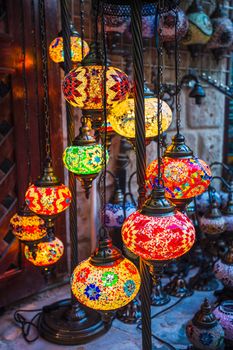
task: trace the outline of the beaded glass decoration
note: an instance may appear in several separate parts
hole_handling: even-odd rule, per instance
[[[64,62],[63,40],[63,38],[61,37],[56,37],[51,43],[49,47],[49,55],[52,61],[56,63]],[[82,42],[81,38],[77,36],[74,36],[70,38],[71,50],[71,60],[74,62],[81,62],[82,60]],[[88,44],[84,41],[83,42],[83,50],[84,58],[89,52],[89,48]]]
[[[10,222],[13,234],[20,240],[23,241],[35,241],[39,240],[45,236],[47,232],[46,229],[45,225],[44,220],[37,216],[32,214],[32,215],[27,216],[21,215],[16,213],[11,219]]]
[[[125,258],[118,260],[110,266],[95,266],[91,263],[90,259],[85,260],[78,265],[72,274],[71,283],[72,292],[79,302],[90,308],[105,311],[116,310],[128,304],[138,293],[140,286],[140,276],[138,270],[132,262]]]

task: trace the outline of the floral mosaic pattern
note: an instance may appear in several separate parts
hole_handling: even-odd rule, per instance
[[[52,60],[56,63],[64,62],[63,40],[63,38],[61,37],[56,37],[51,43],[49,47],[49,55]],[[71,60],[74,62],[81,62],[82,58],[82,42],[80,37],[74,36],[75,37],[71,37],[70,41],[71,47]],[[84,58],[89,52],[89,48],[88,44],[84,41],[83,42],[83,50]]]
[[[63,154],[63,161],[66,168],[70,171],[76,174],[81,175],[95,174],[99,173],[104,165],[104,161],[103,156],[104,153],[103,146],[99,144],[94,145],[82,146],[73,146],[67,147]],[[108,162],[109,157],[108,152],[106,152],[106,157]]]
[[[232,313],[233,308],[233,304],[232,300],[226,300],[228,301],[224,301],[218,306],[217,306],[213,312],[216,317],[219,321],[224,330],[225,335],[225,339],[230,340],[232,343],[233,339],[233,311]]]
[[[113,107],[108,115],[108,119],[116,133],[127,138],[135,138],[135,125],[134,102],[134,98],[129,98],[129,99]],[[154,137],[158,135],[157,121],[158,99],[156,98],[145,98],[145,120],[146,138],[150,138]],[[166,131],[170,125],[172,121],[172,112],[169,106],[162,100],[161,112],[162,124],[162,131]]]
[[[105,207],[105,211],[106,215],[105,220],[106,226],[110,228],[119,227],[121,227],[124,221],[124,213],[123,206],[124,205],[120,204],[107,203]],[[136,210],[136,208],[133,204],[128,202],[128,203],[125,204],[125,210],[126,218]]]
[[[22,216],[18,214],[16,214],[11,218],[10,222],[13,234],[20,240],[25,241],[34,241],[39,240],[45,236],[47,232],[45,226],[44,220],[43,220],[39,217],[35,215],[26,216]]]
[[[184,159],[176,159],[168,157],[163,157],[161,169],[165,188],[166,192],[166,197],[178,199],[183,198],[191,198],[201,194],[207,189],[211,181],[211,172],[208,166],[205,162],[201,160],[196,158]],[[156,185],[158,169],[158,164],[157,160],[153,160],[148,167],[146,173],[146,184],[150,190]]]
[[[103,101],[104,85],[103,87],[104,70],[102,66],[81,66],[70,71],[66,76],[63,83],[63,91],[65,99],[72,105],[81,109],[94,110],[103,108]],[[106,75],[107,97],[107,107],[109,107],[124,100],[128,97],[130,90],[130,86],[128,76],[118,68],[108,67]]]
[[[62,256],[64,252],[64,247],[62,241],[61,241],[57,238],[53,239],[55,240],[42,242],[37,245],[37,249],[34,256],[33,252],[30,250],[28,246],[25,246],[24,252],[25,254],[26,259],[32,263],[33,265],[43,267],[49,266],[55,264]]]
[[[68,208],[71,202],[71,195],[70,190],[64,184],[56,186],[50,187],[40,187],[33,185],[30,186],[27,191],[25,197],[26,204],[28,205],[29,209],[39,215],[44,215],[49,216],[58,214],[62,212]]]
[[[195,239],[195,230],[192,223],[184,214],[177,212],[173,215],[164,217],[151,217],[141,214],[139,210],[129,216],[129,217],[124,223],[122,229],[122,235],[123,241],[127,248],[135,254],[147,260],[168,260],[176,258],[188,252],[194,243]]]
[[[140,286],[140,275],[133,263],[127,259],[124,258],[113,265],[104,267],[91,265],[90,258],[82,262],[77,266],[72,275],[71,284],[72,291],[79,302],[91,308],[98,310],[115,310],[128,304],[138,293]]]
[[[205,215],[200,218],[200,226],[203,233],[211,235],[216,235],[220,234],[224,232],[226,228],[226,224],[225,220],[223,216],[216,218],[211,218]]]

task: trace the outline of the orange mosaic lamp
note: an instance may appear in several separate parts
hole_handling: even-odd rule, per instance
[[[26,245],[24,249],[24,253],[27,260],[34,265],[38,267],[48,267],[57,263],[59,259],[60,260],[64,252],[64,246],[62,242],[62,241],[55,237],[51,237],[53,238],[48,238],[48,239],[37,244],[36,247],[31,247]]]
[[[195,229],[190,219],[184,214],[175,210],[175,207],[164,197],[165,191],[161,188],[156,188],[140,210],[136,211],[127,218],[124,223],[122,229],[122,236],[123,242],[128,249],[135,254],[140,257],[151,262],[165,262],[180,257],[189,251],[193,245],[195,240]]]
[[[212,177],[210,169],[204,161],[194,157],[193,153],[189,147],[185,143],[185,138],[180,134],[178,134],[173,137],[172,144],[168,146],[163,156],[161,165],[162,177],[166,193],[166,197],[170,199],[174,204],[179,205],[181,209],[184,203],[191,202],[192,198],[206,191],[211,181]],[[146,183],[149,189],[151,189],[157,185],[158,162],[155,159],[148,167],[146,173]]]
[[[56,37],[51,43],[49,47],[49,55],[52,61],[56,63],[60,63],[64,62],[63,40],[63,38],[61,37]],[[77,63],[82,61],[82,41],[80,37],[78,36],[71,36],[70,40],[71,50],[71,60],[73,63]],[[89,48],[88,44],[84,41],[83,42],[83,50],[84,58],[89,52]]]
[[[13,216],[10,221],[12,232],[15,236],[17,238],[21,241],[25,243],[38,241],[42,239],[46,234],[47,233],[44,220],[38,216],[32,213],[28,208],[29,207],[25,207]]]
[[[71,202],[71,194],[69,189],[65,185],[61,184],[59,180],[55,177],[52,166],[49,160],[44,167],[42,176],[33,184],[27,189],[25,196],[25,201],[31,211],[35,213],[39,216],[46,220],[48,219],[52,219],[62,212],[68,208]]]
[[[72,292],[79,302],[88,307],[100,311],[111,311],[116,310],[126,305],[135,298],[139,290],[141,282],[139,272],[133,263],[127,259],[123,257],[120,251],[112,245],[112,241],[110,239],[106,239],[99,242],[99,245],[94,254],[89,259],[85,260],[78,265],[74,271],[71,278],[71,284]]]

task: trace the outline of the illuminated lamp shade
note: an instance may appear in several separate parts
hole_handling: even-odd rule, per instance
[[[117,249],[111,245],[111,240],[108,239],[101,243],[92,257],[80,263],[75,269],[72,275],[71,282],[71,288],[74,295],[79,302],[90,308],[102,311],[111,311],[116,310],[126,305],[136,297],[140,287],[140,276],[138,271],[134,264],[129,260],[123,257]]]
[[[61,37],[56,37],[51,43],[49,47],[49,55],[52,61],[56,62],[54,63],[59,63],[64,62],[63,40],[63,38]],[[81,62],[82,60],[82,42],[80,37],[78,36],[73,36],[70,38],[71,50],[71,61],[75,63],[77,62]],[[83,48],[84,58],[89,52],[89,48],[88,44],[84,41],[83,42]]]
[[[108,119],[116,133],[128,139],[132,143],[134,144],[136,135],[135,126],[134,98],[131,96],[129,99],[113,107],[108,114]],[[154,97],[152,92],[144,85],[145,109],[145,125],[146,137],[147,141],[152,139],[158,135],[157,121],[158,99]],[[172,121],[172,112],[169,106],[163,101],[161,101],[161,112],[162,128],[162,132],[166,131],[170,125]]]
[[[61,184],[57,178],[54,175],[53,169],[49,160],[44,167],[42,176],[33,184],[27,189],[25,196],[25,201],[31,211],[35,213],[45,219],[48,218],[52,218],[56,216],[68,208],[71,202],[71,194],[69,189],[65,185]]]
[[[91,52],[82,60],[82,65],[70,71],[66,76],[63,83],[63,91],[65,99],[72,105],[83,110],[92,111],[96,111],[103,110],[103,104],[104,86],[103,82],[104,76],[104,62],[103,57],[98,48],[91,46]],[[117,68],[108,65],[106,73],[106,86],[107,94],[106,105],[108,109],[115,104],[124,100],[128,97],[130,90],[130,86],[128,77],[124,72]]]
[[[146,201],[141,210],[138,210],[129,216],[124,223],[122,229],[122,236],[123,242],[129,250],[138,256],[146,260],[155,261],[168,261],[180,257],[190,250],[194,243],[195,239],[195,229],[189,218],[184,214],[174,209],[175,208],[164,196],[164,189],[157,189],[152,191],[151,197]]]
[[[66,148],[63,154],[63,162],[65,166],[70,172],[74,173],[77,178],[81,183],[84,190],[88,199],[90,191],[92,185],[92,181],[96,178],[102,169],[104,165],[104,148],[101,144],[97,144],[94,138],[90,134],[90,130],[88,126],[84,121],[80,129],[80,134],[76,138],[73,143],[73,145]],[[109,156],[107,150],[106,153],[106,159],[108,162]]]
[[[183,203],[193,200],[192,198],[204,192],[208,187],[212,178],[210,169],[204,161],[194,157],[193,153],[189,147],[185,143],[185,138],[180,134],[178,134],[173,137],[171,145],[167,147],[164,154],[161,167],[163,181],[166,192],[166,197],[172,200],[172,202],[182,207]],[[156,186],[158,167],[158,163],[155,159],[148,167],[146,173],[146,182],[149,189],[151,189]]]
[[[12,231],[15,236],[16,237],[23,242],[32,242],[37,241],[43,238],[46,234],[47,233],[44,220],[39,217],[35,215],[26,208],[22,209],[24,210],[18,212],[11,218],[10,223],[12,230]]]
[[[226,223],[224,218],[217,206],[216,202],[212,203],[212,208],[204,215],[200,218],[200,227],[203,233],[209,236],[217,237],[216,236],[224,232],[226,228]]]
[[[64,247],[62,241],[55,237],[53,239],[41,242],[36,245],[36,249],[31,249],[26,244],[24,251],[26,259],[31,263],[36,266],[41,267],[47,267],[52,265],[56,263],[62,256],[64,252]]]

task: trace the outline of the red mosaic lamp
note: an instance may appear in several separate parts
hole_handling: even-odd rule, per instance
[[[195,229],[190,219],[184,214],[176,210],[174,205],[165,198],[165,192],[163,188],[156,187],[152,192],[150,198],[146,201],[141,210],[138,210],[129,216],[125,221],[122,228],[122,238],[125,245],[130,251],[144,259],[152,262],[155,261],[165,262],[180,257],[190,250],[194,243],[195,239]]]
[[[103,99],[104,87],[103,83],[105,70],[104,67],[104,61],[102,53],[99,49],[97,44],[91,44],[89,53],[82,62],[82,65],[70,71],[66,76],[63,83],[63,91],[65,99],[72,105],[81,109],[84,116],[92,118],[94,128],[99,128],[102,124]],[[106,69],[106,89],[107,93],[106,98],[106,107],[107,109],[126,99],[130,92],[130,85],[128,77],[124,72],[117,68],[108,65]]]

